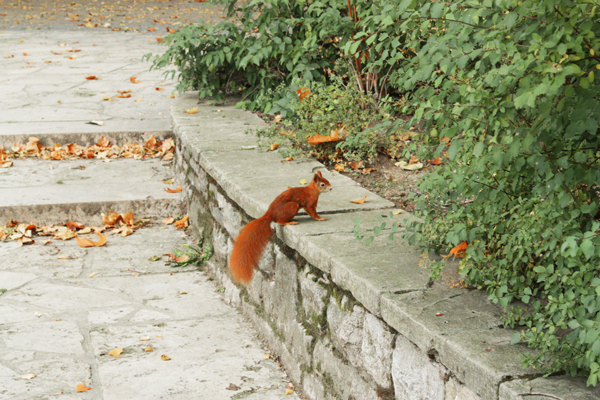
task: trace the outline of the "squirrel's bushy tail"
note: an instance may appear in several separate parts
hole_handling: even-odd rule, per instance
[[[235,240],[229,261],[230,272],[233,279],[238,283],[247,284],[251,281],[256,267],[263,252],[272,235],[272,231],[270,227],[270,220],[265,216],[252,221],[242,228],[239,234]]]

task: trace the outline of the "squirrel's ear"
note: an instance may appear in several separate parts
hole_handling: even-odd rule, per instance
[[[317,174],[321,179],[322,177],[322,175],[320,171],[317,171],[316,175]]]

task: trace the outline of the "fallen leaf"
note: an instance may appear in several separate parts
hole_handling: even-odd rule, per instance
[[[444,143],[449,144],[451,139],[447,137],[442,137],[444,138],[440,139],[440,143]]]
[[[153,350],[154,349],[150,346],[148,346],[143,350],[146,352],[152,352]]]
[[[186,109],[188,110],[184,109],[184,110],[186,113],[191,114],[197,113],[198,109],[198,106],[195,106],[197,107],[190,109]]]
[[[107,96],[102,96],[102,98],[101,96],[102,100],[109,101],[114,101],[114,98]]]
[[[290,395],[294,393],[295,392],[291,389],[287,388],[285,392],[284,391],[284,395]]]
[[[173,226],[178,229],[185,229],[188,225],[189,220],[189,216],[187,215],[184,216],[184,217],[174,223]]]
[[[119,358],[123,351],[123,348],[119,348],[121,347],[117,348],[116,348],[110,351],[109,351],[108,355],[111,356],[118,358]]]
[[[226,390],[230,390],[234,391],[241,390],[239,389],[241,388],[236,385],[232,383],[230,383],[228,387],[227,386]]]
[[[178,187],[174,189],[168,188],[165,189],[166,192],[171,193],[177,193],[182,191],[182,187],[180,186],[178,186]]]
[[[172,359],[166,355],[162,354],[164,355],[161,355],[161,360],[164,361],[168,361]]]
[[[130,98],[131,96],[131,94],[127,93],[129,94],[120,94],[115,96],[115,97],[120,98]]]
[[[301,179],[300,182],[301,185],[306,185],[307,183],[308,182],[304,179]]]
[[[86,80],[97,80],[99,79],[95,76],[88,76],[87,75]]]
[[[155,87],[155,90],[158,91],[163,91],[166,89],[159,87]]]
[[[150,337],[148,336],[144,336],[140,338],[140,341],[149,341],[150,339]]]
[[[270,147],[271,152],[272,151],[276,150],[279,146],[281,144],[277,143],[272,143]]]
[[[339,164],[335,164],[333,168],[339,172],[343,172],[345,171],[345,167],[343,165]]]
[[[410,164],[405,161],[401,161],[394,164],[404,170],[408,170],[413,171],[418,170],[423,168],[424,166],[423,164],[419,162],[412,164]]]
[[[188,255],[184,254],[183,255],[176,257],[173,260],[180,263],[182,262],[186,262],[190,260],[190,257]]]
[[[174,178],[169,178],[171,179],[163,179],[162,182],[166,184],[173,184],[174,182]]]
[[[175,218],[173,217],[169,217],[165,219],[161,222],[164,223],[162,224],[169,225],[175,222]]]
[[[30,380],[36,377],[37,375],[34,373],[31,373],[22,375],[21,376],[20,378],[26,380]]]
[[[416,164],[420,161],[419,160],[417,157],[413,156],[411,156],[409,160],[408,165],[411,165]]]
[[[437,317],[445,315],[443,313],[439,312],[435,314]]]
[[[287,157],[283,160],[287,162],[294,160],[293,159],[293,157]]]
[[[73,231],[84,228],[84,225],[81,224],[76,222],[68,222],[65,224],[67,228]]]
[[[351,203],[360,204],[361,204],[365,203],[367,196],[366,194],[365,197],[361,199],[357,200],[350,200]]]
[[[142,82],[136,79],[138,78],[134,77],[130,77],[130,82],[133,83],[139,83]]]
[[[397,215],[403,213],[404,211],[400,209],[396,210],[392,212],[393,215]]]
[[[96,272],[92,272],[94,273],[90,274],[88,278],[92,278],[98,273]]]
[[[93,389],[90,387],[86,387],[84,383],[79,383],[81,384],[76,385],[76,391],[77,393],[84,392],[88,392],[86,391]]]
[[[101,126],[105,125],[103,121],[97,121],[91,120],[93,121],[89,121],[88,124],[96,125]]]
[[[435,165],[441,165],[442,163],[440,158],[439,156],[430,162],[432,163],[430,164]]]
[[[82,50],[80,49],[74,49],[70,50],[67,50],[67,52],[71,52],[74,53],[79,52]]]
[[[84,238],[80,238],[77,236],[75,237],[80,247],[98,247],[103,246],[106,242],[107,238],[104,234],[104,236],[97,232],[95,232],[99,237],[100,239],[96,242],[89,240],[91,239]]]
[[[333,142],[338,141],[339,137],[339,133],[338,130],[332,130],[329,136],[323,136],[317,133],[315,136],[312,136],[307,138],[307,142],[312,145],[315,145],[320,143]]]
[[[135,99],[134,102],[141,102],[144,100],[141,98],[137,99]]]
[[[466,250],[468,246],[468,242],[467,241],[463,241],[463,242],[451,249],[448,255],[442,255],[442,257],[447,258],[448,258],[453,255],[458,258],[464,258],[466,254]]]

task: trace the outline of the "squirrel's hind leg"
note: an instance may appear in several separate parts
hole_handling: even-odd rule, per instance
[[[297,213],[300,207],[298,203],[292,202],[288,202],[281,205],[273,214],[273,220],[278,223],[282,225],[293,225],[298,223],[292,220]]]

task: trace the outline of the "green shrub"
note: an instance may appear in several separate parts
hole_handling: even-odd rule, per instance
[[[227,4],[227,16],[240,22],[221,21],[214,26],[201,25],[185,26],[165,37],[162,42],[168,46],[166,53],[153,57],[153,68],[164,68],[173,63],[177,69],[166,72],[178,78],[178,90],[198,90],[201,98],[212,97],[221,101],[227,94],[240,92],[245,100],[239,105],[252,109],[257,108],[254,100],[259,94],[275,88],[283,82],[290,83],[294,77],[301,77],[306,80],[325,81],[325,71],[333,68],[339,52],[335,39],[346,29],[350,35],[352,24],[350,18],[342,14],[344,10],[342,1],[326,2],[317,2],[278,0],[250,1],[239,3],[234,0],[221,0],[217,2]],[[145,58],[149,59],[153,56],[149,54]]]
[[[505,306],[517,300],[522,302],[507,323],[522,326],[522,333],[514,338],[541,350],[540,356],[525,361],[548,372],[560,370],[588,375],[588,384],[595,385],[600,375],[600,246],[599,227],[600,137],[598,133],[600,84],[595,76],[600,64],[600,21],[597,7],[590,3],[552,0],[532,1],[464,1],[446,3],[403,1],[398,5],[393,27],[381,21],[370,28],[374,31],[396,33],[401,29],[415,55],[398,66],[391,83],[411,93],[404,111],[415,115],[412,122],[425,121],[427,132],[420,140],[436,149],[429,156],[446,155],[445,165],[422,182],[421,189],[425,195],[419,199],[422,222],[412,239],[444,253],[465,241],[469,243],[462,271],[468,283],[486,288],[490,299]]]

